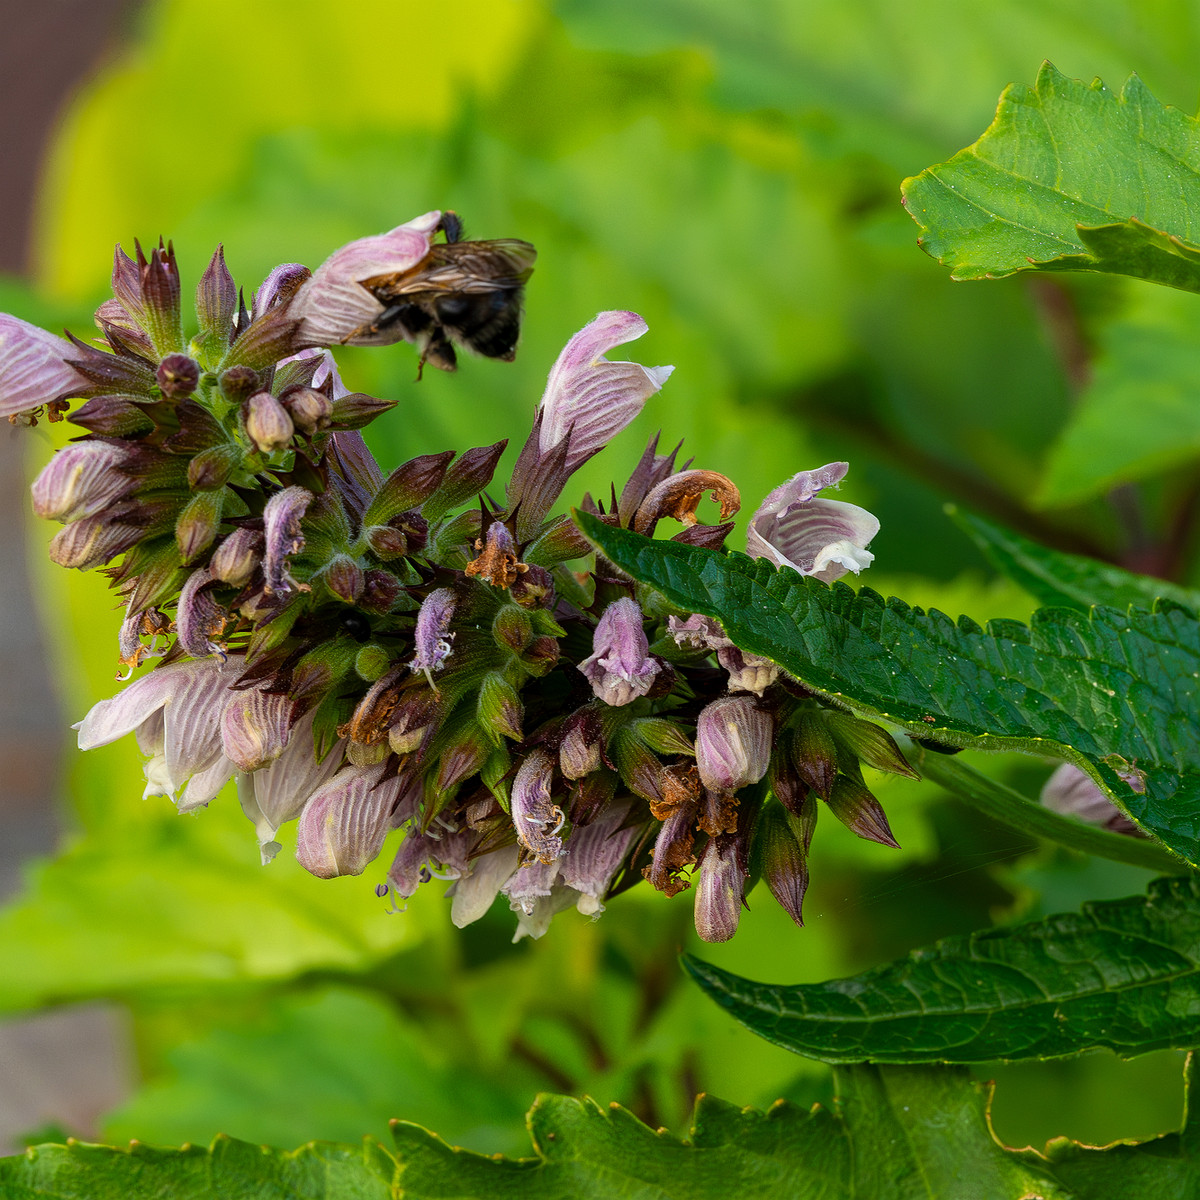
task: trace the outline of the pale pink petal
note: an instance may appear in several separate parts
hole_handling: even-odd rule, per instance
[[[360,874],[378,854],[387,833],[411,813],[400,810],[412,783],[408,775],[383,779],[383,764],[366,767],[346,766],[313,793],[299,818],[296,857],[308,871],[321,878]]]
[[[666,367],[647,368],[631,362],[610,362],[604,355],[608,350],[642,336],[648,328],[639,315],[622,311],[604,312],[571,339],[552,368],[540,406],[542,421],[539,437],[539,449],[544,456],[570,434],[572,438],[564,469],[569,473],[601,449],[636,418],[648,397],[659,391],[674,368]]]
[[[65,340],[7,313],[0,313],[0,416],[7,416],[39,406],[75,389],[85,389],[90,385],[66,360],[78,357],[79,351]]]
[[[354,331],[374,321],[385,308],[360,282],[364,279],[401,272],[414,267],[425,258],[442,214],[434,210],[384,234],[356,240],[334,252],[300,288],[289,307],[289,315],[300,320],[297,342],[306,346],[334,346],[350,340],[350,344],[390,344],[403,339],[403,327],[398,324],[378,334],[353,337]]]

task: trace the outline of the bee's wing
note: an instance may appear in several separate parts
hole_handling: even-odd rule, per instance
[[[536,256],[536,250],[531,244],[517,239],[499,239],[488,241],[436,244],[420,264],[406,272],[363,280],[362,284],[383,300],[392,300],[401,296],[410,296],[416,299],[431,299],[446,292],[477,293],[519,289],[530,276]]]

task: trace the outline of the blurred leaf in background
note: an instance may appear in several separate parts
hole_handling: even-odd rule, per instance
[[[172,236],[191,282],[218,241],[248,291],[280,260],[316,264],[338,245],[437,207],[459,210],[472,237],[526,237],[540,249],[517,362],[466,361],[453,377],[430,371],[419,385],[409,348],[348,351],[341,360],[349,385],[403,402],[370,436],[387,466],[417,453],[523,438],[557,351],[599,308],[633,308],[651,327],[630,356],[679,368],[633,428],[581,473],[580,486],[604,496],[654,433],[739,482],[748,511],[784,477],[834,458],[853,464],[843,497],[869,505],[883,520],[871,586],[956,615],[1026,617],[1034,602],[1011,585],[990,582],[981,556],[940,511],[950,498],[1059,548],[1119,559],[1171,533],[1200,452],[1185,399],[1198,368],[1190,315],[1124,281],[1094,278],[957,286],[915,248],[916,228],[898,205],[899,180],[961,148],[986,124],[1001,88],[1049,56],[1066,74],[1122,80],[1135,67],[1159,97],[1192,109],[1200,20],[1187,2],[1006,0],[990,9],[939,0],[916,17],[900,0],[634,4],[624,0],[463,0],[453,14],[417,4],[168,0],[144,6],[130,47],[76,97],[50,156],[39,225],[40,313],[84,315],[105,294],[113,242]],[[681,1128],[700,1089],[744,1105],[826,1096],[829,1073],[754,1040],[680,978],[674,955],[689,944],[689,900],[621,895],[595,925],[567,913],[540,943],[508,946],[513,920],[499,911],[460,935],[434,895],[388,917],[366,880],[315,881],[285,853],[265,870],[232,795],[195,818],[178,818],[165,800],[139,800],[140,762],[131,744],[70,761],[75,831],[59,859],[33,868],[25,895],[0,916],[4,1009],[110,995],[133,1009],[145,1088],[108,1121],[108,1136],[205,1141],[217,1130],[290,1147],[314,1136],[352,1138],[404,1116],[479,1150],[521,1151],[520,1115],[540,1088],[623,1102],[649,1123]],[[726,970],[787,983],[819,981],[884,962],[918,944],[1037,910],[1038,895],[1122,894],[1129,869],[1093,862],[1084,888],[1069,855],[1029,857],[1031,844],[969,815],[936,788],[899,781],[878,787],[904,851],[888,851],[831,828],[819,840],[803,932],[757,895],[735,941],[705,953]],[[35,553],[67,709],[76,716],[114,689],[116,617],[99,578],[50,570],[39,529]],[[1105,1084],[1122,1102],[1120,1129],[1093,1104],[1068,1112],[1069,1080],[1096,1080],[1082,1062],[1053,1065],[1061,1089],[1044,1099],[1036,1074],[1002,1083],[997,1109],[1015,1113],[1012,1137],[1150,1135],[1163,1116],[1115,1071]],[[1113,435],[1113,418],[1148,404],[1155,415],[1139,441]],[[1045,771],[1002,758],[990,766],[1034,795]],[[1177,575],[1195,580],[1195,563],[1176,553]],[[1110,492],[1140,479],[1137,502]]]

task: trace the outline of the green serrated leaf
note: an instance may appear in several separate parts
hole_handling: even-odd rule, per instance
[[[945,510],[972,539],[993,566],[1045,605],[1062,605],[1086,612],[1095,604],[1125,609],[1131,604],[1149,610],[1160,597],[1200,612],[1200,592],[1149,576],[1137,574],[1098,560],[1049,549],[983,517],[962,511],[951,505]]]
[[[418,1126],[398,1122],[394,1128],[405,1200],[761,1200],[765,1197],[811,1200],[921,1200],[958,1195],[962,1162],[970,1162],[975,1195],[994,1200],[1038,1195],[1048,1200],[1067,1200],[1067,1195],[1036,1162],[1023,1161],[998,1145],[990,1135],[985,1114],[990,1088],[972,1081],[964,1070],[860,1068],[840,1073],[833,1110],[817,1106],[810,1111],[781,1100],[766,1113],[701,1096],[688,1138],[680,1139],[663,1130],[655,1132],[617,1104],[604,1110],[592,1100],[541,1096],[528,1117],[536,1158],[500,1161],[453,1148]]]
[[[1200,630],[1192,613],[1171,604],[1152,612],[1098,608],[1089,615],[1058,608],[1038,610],[1029,627],[1014,621],[991,621],[986,630],[964,618],[957,623],[935,610],[928,613],[865,588],[856,594],[843,584],[828,585],[735,552],[725,554],[646,538],[578,513],[580,527],[610,560],[637,580],[659,590],[683,610],[716,617],[739,648],[768,657],[812,689],[861,715],[893,722],[917,736],[964,747],[1016,750],[1077,761],[1135,822],[1193,865],[1200,861],[1200,765],[1198,761]]]
[[[21,1156],[0,1159],[0,1192],[9,1200],[124,1200],[129,1197],[168,1197],[172,1200],[230,1200],[234,1197],[253,1197],[257,1200],[394,1200],[395,1160],[381,1145],[367,1138],[361,1146],[313,1143],[289,1153],[221,1136],[207,1148],[195,1146],[168,1149],[132,1143],[127,1150],[78,1142],[33,1147]]]
[[[1192,118],[1157,101],[1134,75],[1116,95],[1096,79],[1091,85],[1068,78],[1046,62],[1033,88],[1013,85],[1003,93],[993,124],[975,144],[903,183],[904,204],[922,229],[920,244],[958,279],[996,278],[1024,270],[1093,271],[1124,274],[1191,291],[1200,291],[1200,128]]]
[[[794,1052],[826,1062],[959,1063],[1060,1057],[1105,1047],[1127,1057],[1162,1048],[1188,1048],[1200,1042],[1200,880],[1190,877],[1153,880],[1148,895],[1085,905],[1083,912],[1057,915],[1037,922],[946,939],[894,963],[846,979],[790,987],[753,982],[687,956],[683,965],[707,994],[755,1033]]]

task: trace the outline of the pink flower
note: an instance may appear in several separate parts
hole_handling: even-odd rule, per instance
[[[78,358],[78,351],[69,342],[7,313],[0,313],[0,417],[10,416],[39,406],[73,391],[90,387],[90,383],[71,366],[68,360]]]
[[[384,305],[362,284],[362,280],[402,272],[416,266],[426,257],[443,213],[434,210],[386,233],[356,240],[335,251],[296,292],[288,309],[288,316],[300,322],[295,345],[328,347],[344,343],[359,345],[388,345],[403,339],[405,327],[399,321],[376,333],[353,336],[361,328],[372,323],[384,312]]]
[[[880,529],[878,520],[863,508],[844,502],[817,498],[817,493],[840,482],[849,467],[846,463],[832,463],[813,471],[800,472],[768,495],[751,520],[747,537],[747,552],[752,557],[765,557],[779,566],[788,566],[800,573],[831,583],[849,571],[858,572],[871,564],[874,556],[865,548]]]

